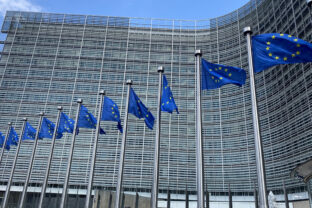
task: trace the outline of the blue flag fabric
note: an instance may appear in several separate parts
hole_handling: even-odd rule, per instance
[[[260,72],[270,67],[281,64],[304,63],[308,62],[312,62],[312,44],[303,40],[297,38],[290,35],[284,34],[271,33],[269,34],[263,34],[252,37],[252,45],[253,49],[252,49],[254,65],[254,72]]]
[[[14,127],[11,127],[10,130],[7,140],[5,147],[5,149],[10,150],[10,146],[12,145],[16,145],[18,144],[18,140],[19,140],[18,136],[15,130],[14,131]],[[3,147],[3,144],[5,140],[5,138],[0,131],[0,146]]]
[[[44,117],[42,121],[42,122],[39,134],[39,139],[48,138],[52,139],[55,127],[55,124],[53,122],[49,120],[45,117]],[[62,133],[57,133],[57,134],[56,138],[59,139],[63,136]]]
[[[235,67],[222,65],[218,64],[214,64],[206,61],[207,60],[202,59],[202,90],[209,89],[215,89],[227,84],[234,84],[240,86],[244,85],[245,83],[246,77],[246,73],[243,69]]]
[[[67,116],[65,113],[61,112],[60,117],[58,129],[58,134],[61,134],[65,132],[72,133],[73,133],[74,129],[74,125],[75,121]]]
[[[179,115],[179,112],[174,100],[173,95],[171,91],[170,86],[168,86],[168,83],[165,75],[163,75],[163,85],[161,101],[161,111],[172,113],[174,109]]]
[[[76,126],[83,128],[87,128],[96,129],[97,121],[97,120],[88,110],[85,106],[81,105],[81,108],[79,114],[78,125]],[[105,134],[104,130],[100,128],[100,134]],[[77,133],[78,135],[78,132]]]
[[[148,109],[141,101],[132,88],[130,88],[129,106],[129,110],[128,112],[134,115],[138,118],[144,118],[144,120],[148,128],[153,129],[154,121],[155,119],[151,112]]]
[[[102,110],[102,116],[101,120],[106,121],[114,121],[118,122],[117,127],[121,133],[123,132],[121,124],[120,115],[119,110],[117,105],[114,101],[109,98],[105,96],[104,98],[104,102]]]
[[[28,122],[26,122],[25,129],[21,139],[23,140],[27,140],[27,139],[31,140],[35,140],[36,133],[36,129],[31,126]]]
[[[19,139],[18,135],[14,129],[14,127],[11,127],[10,130],[9,136],[7,141],[7,145],[12,146],[10,145],[14,145],[17,146]]]
[[[3,146],[4,140],[5,142],[5,137],[2,133],[1,131],[0,134],[0,145],[1,149]],[[6,149],[9,150],[10,148],[10,147],[6,145]]]

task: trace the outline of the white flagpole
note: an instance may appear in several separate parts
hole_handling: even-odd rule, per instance
[[[51,165],[51,163],[53,155],[56,138],[60,120],[60,116],[62,109],[61,105],[56,108],[58,109],[58,113],[57,117],[54,131],[53,135],[52,142],[50,149],[50,154],[48,160],[47,168],[46,169],[44,181],[42,187],[39,204],[39,206],[37,207],[41,208],[43,203],[43,200],[45,195],[48,179],[49,174]]]
[[[66,174],[65,179],[61,201],[60,208],[64,208],[66,203],[67,195],[68,184],[69,182],[70,172],[72,161],[73,154],[75,141],[76,137],[77,129],[78,124],[79,116],[80,111],[83,100],[82,99],[78,99],[77,101],[78,105],[76,116],[76,117],[73,134],[72,137],[72,141],[70,149],[69,158],[67,166]]]
[[[127,129],[128,113],[129,105],[130,89],[132,84],[132,80],[127,80],[126,85],[127,83],[128,87],[126,102],[125,113],[124,121],[123,134],[121,146],[120,157],[118,174],[116,191],[115,206],[115,208],[119,208],[120,206],[120,198],[122,185],[122,181],[124,164],[125,151],[127,134]]]
[[[6,208],[7,206],[10,193],[10,190],[14,173],[18,156],[20,148],[22,142],[22,138],[24,133],[27,120],[27,118],[23,118],[23,122],[24,121],[20,137],[20,139],[18,143],[18,145],[16,149],[15,156],[12,167],[9,179],[6,190],[4,199],[2,205],[3,208]]]
[[[23,208],[27,191],[27,189],[31,173],[34,159],[35,155],[35,153],[37,146],[39,134],[41,127],[42,121],[44,114],[42,111],[39,115],[40,116],[35,137],[35,140],[33,146],[30,162],[27,173],[26,178],[26,180],[24,184],[23,190],[20,201],[19,208]]]
[[[93,181],[95,164],[96,160],[96,155],[98,142],[100,129],[100,125],[102,114],[103,103],[104,101],[105,91],[101,89],[100,93],[99,93],[101,98],[99,107],[98,112],[97,124],[96,129],[96,135],[94,143],[91,165],[89,175],[89,179],[87,191],[85,204],[85,208],[89,208],[90,204],[91,195],[92,191],[92,187]]]
[[[4,154],[4,150],[6,146],[7,141],[8,139],[12,124],[12,122],[9,122],[8,125],[7,134],[6,134],[4,142],[2,146],[0,158],[0,163],[1,165],[3,154]]]
[[[154,152],[154,163],[153,176],[153,180],[151,198],[151,208],[157,208],[158,193],[159,177],[159,164],[160,146],[160,142],[161,122],[161,105],[162,87],[163,77],[164,67],[159,65],[158,70],[159,76],[158,95],[158,100],[157,119],[157,124]]]
[[[248,57],[249,65],[250,84],[251,92],[252,109],[253,117],[254,136],[255,142],[256,163],[257,169],[257,173],[259,192],[259,202],[260,208],[268,208],[268,204],[267,193],[266,185],[265,168],[263,151],[262,146],[262,141],[260,133],[260,128],[258,115],[257,102],[255,86],[254,70],[253,66],[252,49],[251,40],[251,36],[252,32],[250,27],[245,27],[244,30],[244,35],[246,36],[247,42]]]
[[[200,66],[202,53],[201,50],[196,50],[195,53],[197,65],[196,76],[197,83],[196,84],[196,105],[197,103],[196,112],[196,170],[197,192],[197,208],[204,208],[204,170],[203,151],[202,130],[202,121],[201,100],[201,75]]]

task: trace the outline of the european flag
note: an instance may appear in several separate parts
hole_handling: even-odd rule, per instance
[[[95,117],[89,112],[88,113],[88,109],[82,105],[81,104],[81,108],[79,114],[78,125],[76,126],[83,128],[89,128],[96,129],[97,121]],[[100,134],[105,134],[104,130],[100,128]]]
[[[235,67],[222,65],[218,64],[213,64],[203,59],[202,60],[202,90],[209,89],[215,89],[227,84],[234,84],[240,86],[241,86],[245,84],[246,77],[246,73],[243,69]]]
[[[42,121],[42,122],[39,134],[39,139],[48,138],[52,139],[55,127],[55,125],[52,121],[48,120],[45,116]],[[56,138],[59,139],[63,136],[61,133],[57,133],[57,134]]]
[[[17,145],[19,139],[18,136],[13,127],[11,127],[10,130],[7,140],[5,147],[5,149],[10,150],[10,146],[13,145]],[[5,138],[0,131],[0,146],[3,147],[3,144],[5,140]]]
[[[24,132],[21,139],[24,140],[30,139],[31,140],[35,140],[36,133],[36,129],[31,126],[27,121],[25,127]]]
[[[123,132],[121,124],[120,115],[119,110],[117,105],[114,101],[109,98],[105,96],[104,98],[104,102],[102,110],[102,116],[101,120],[108,121],[114,121],[118,122],[117,127],[120,131],[121,133]]]
[[[172,113],[174,109],[175,110],[176,110],[179,115],[179,112],[174,100],[171,90],[170,91],[170,86],[168,86],[168,83],[165,75],[163,75],[163,85],[161,101],[161,110],[167,112]]]
[[[61,112],[60,117],[58,129],[58,134],[61,134],[65,132],[72,133],[73,133],[74,129],[74,125],[75,121],[67,116],[65,113]]]
[[[144,118],[144,120],[148,128],[153,129],[154,121],[155,119],[151,112],[148,109],[141,101],[132,88],[130,88],[129,106],[129,110],[128,112],[133,114],[134,115],[138,118]]]
[[[14,129],[14,127],[11,127],[7,142],[7,145],[11,146],[12,145],[18,146],[17,145],[19,140],[18,135]]]
[[[0,147],[3,147],[3,144],[5,140],[5,136],[1,133],[3,132],[0,132]],[[10,148],[10,147],[6,145],[6,149],[9,150]]]
[[[312,44],[303,40],[297,38],[290,35],[284,34],[271,33],[269,34],[263,34],[252,37],[252,44],[253,50],[252,48],[254,67],[254,72],[260,72],[270,67],[281,64],[304,63],[308,62],[312,62]]]

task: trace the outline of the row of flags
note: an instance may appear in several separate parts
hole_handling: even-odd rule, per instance
[[[263,34],[252,37],[252,49],[255,72],[260,72],[270,67],[281,64],[300,63],[312,62],[312,44],[298,38],[285,34],[270,33],[268,34]],[[245,85],[246,75],[245,70],[237,67],[229,66],[218,64],[214,64],[202,59],[202,90],[219,88],[227,84],[234,84],[240,86]],[[129,102],[129,113],[133,114],[139,119],[143,118],[148,128],[153,129],[155,119],[153,115],[136,94],[131,87]],[[118,107],[114,101],[105,96],[102,112],[102,116],[101,120],[106,121],[114,121],[118,123],[117,127],[122,133],[122,127]],[[162,99],[161,110],[167,112],[171,113],[175,110],[179,113],[165,75],[163,75],[163,80]],[[96,129],[97,119],[90,113],[86,107],[82,105],[79,116],[78,127]],[[62,111],[56,139],[62,138],[64,132],[73,133],[74,124],[74,120],[70,118]],[[39,139],[46,138],[52,138],[55,126],[53,122],[44,117],[40,128]],[[22,136],[22,140],[29,139],[35,140],[36,130],[27,122],[25,131]],[[18,137],[12,126],[5,148],[9,150],[11,145],[17,145],[18,141]],[[0,131],[0,145],[3,145],[5,138]],[[105,134],[104,130],[100,129],[100,134]]]
[[[129,106],[129,110],[128,112],[134,115],[139,119],[143,118],[148,128],[153,129],[155,119],[153,115],[136,94],[135,92],[131,87],[130,91]],[[100,119],[103,121],[113,121],[118,123],[117,126],[118,130],[122,133],[123,131],[120,118],[120,113],[117,104],[113,100],[106,96],[104,98],[104,103],[102,109],[102,116]],[[178,109],[176,105],[165,75],[163,75],[163,80],[162,103],[161,110],[171,113],[175,110],[178,112]],[[77,129],[77,135],[79,132],[79,128],[87,128],[96,129],[97,120],[94,116],[85,106],[81,105],[78,122]],[[75,121],[63,112],[61,112],[59,123],[57,131],[56,139],[60,139],[66,131],[68,133],[73,133]],[[55,124],[51,121],[48,118],[44,117],[41,124],[40,131],[38,135],[38,139],[48,138],[52,140],[55,127]],[[21,140],[35,140],[36,133],[36,129],[27,122],[26,123],[25,129],[22,136],[21,135]],[[11,145],[17,146],[19,138],[13,127],[11,127],[10,132],[8,136],[5,148],[9,151]],[[0,132],[0,146],[2,147],[5,140],[5,136]],[[100,127],[100,134],[105,134],[105,131]]]

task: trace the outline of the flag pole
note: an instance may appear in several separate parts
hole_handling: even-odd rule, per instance
[[[69,156],[66,173],[65,180],[63,188],[63,191],[61,201],[60,208],[64,208],[66,203],[67,195],[68,184],[69,182],[70,172],[72,160],[76,135],[78,125],[79,115],[81,107],[83,101],[82,99],[78,99],[77,101],[78,105],[76,116],[76,117],[72,139]]]
[[[35,143],[34,141],[32,152],[28,169],[26,177],[26,181],[25,181],[21,197],[20,201],[19,208],[23,208],[27,191],[27,188],[29,181],[32,169],[34,159],[35,155],[35,153],[37,146],[39,134],[41,127],[42,121],[44,114],[43,112],[40,112],[39,116],[40,116],[35,137]]]
[[[6,190],[4,199],[2,205],[3,208],[7,207],[8,199],[9,199],[10,189],[13,177],[13,176],[15,169],[18,156],[22,139],[24,133],[27,120],[27,118],[23,118],[23,122],[24,121],[21,133],[20,139],[18,143],[18,145],[16,149],[15,156],[12,167],[9,179]]]
[[[197,64],[196,75],[196,105],[197,103],[196,112],[196,167],[197,199],[197,208],[204,208],[204,170],[203,151],[202,130],[202,125],[201,98],[201,74],[200,67],[202,52],[201,50],[196,50],[195,53],[196,60]]]
[[[124,164],[125,148],[126,145],[127,129],[128,113],[129,105],[130,89],[133,82],[131,81],[133,80],[127,80],[126,83],[128,86],[127,96],[126,101],[125,114],[124,121],[124,125],[123,130],[124,128],[122,139],[120,154],[119,168],[118,173],[117,183],[116,192],[115,204],[115,208],[119,208],[120,206],[120,198],[122,185],[122,181]]]
[[[7,134],[6,134],[4,142],[2,146],[0,159],[0,163],[1,165],[3,155],[4,153],[4,149],[6,148],[6,144],[9,136],[12,124],[12,122],[8,122],[8,125]]]
[[[50,149],[50,154],[48,160],[47,168],[46,169],[44,181],[42,187],[39,204],[38,208],[42,208],[43,200],[45,195],[48,179],[49,174],[51,165],[51,163],[53,155],[55,143],[57,135],[57,131],[59,127],[60,117],[61,112],[63,107],[59,106],[56,108],[58,109],[58,113],[57,117],[54,131],[53,135],[52,142]]]
[[[157,124],[154,152],[154,163],[153,176],[153,180],[151,198],[151,208],[157,208],[158,193],[159,177],[159,165],[160,141],[161,121],[161,105],[162,87],[163,77],[164,67],[159,65],[158,70],[159,76],[158,95],[158,100],[157,119]]]
[[[96,155],[98,142],[99,137],[100,125],[102,114],[103,105],[105,93],[104,89],[99,92],[101,98],[99,107],[98,112],[97,124],[96,129],[96,136],[95,138],[93,150],[91,164],[89,175],[89,178],[87,191],[85,204],[85,208],[89,208],[91,196],[92,191],[92,187],[94,172],[96,159]]]
[[[253,122],[254,131],[255,147],[256,159],[257,173],[259,192],[259,202],[260,208],[268,208],[268,204],[267,193],[266,185],[265,168],[263,151],[262,146],[262,138],[261,140],[259,121],[258,115],[257,102],[255,86],[255,82],[253,64],[252,51],[251,38],[252,30],[251,32],[251,27],[245,27],[243,32],[246,37],[247,41],[248,56],[250,81],[251,95],[252,106]]]

